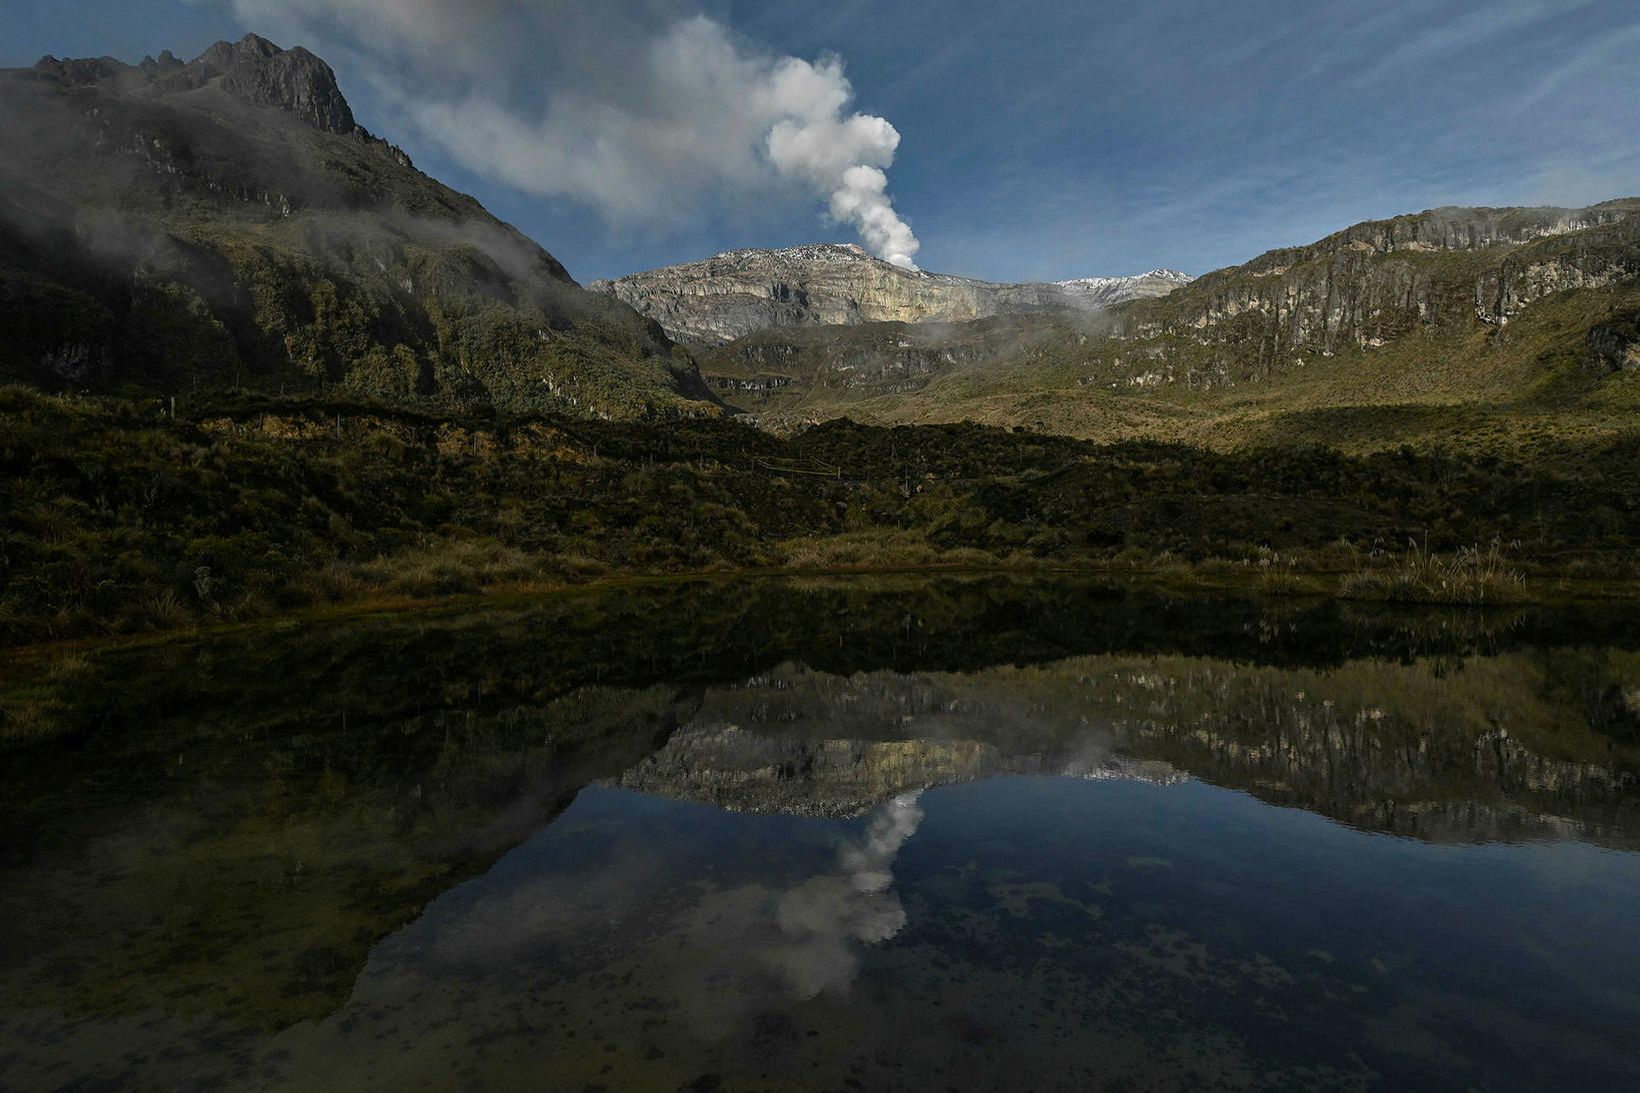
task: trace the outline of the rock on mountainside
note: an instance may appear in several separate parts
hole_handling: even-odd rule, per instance
[[[442,407],[544,410],[617,418],[721,411],[687,355],[675,349],[658,326],[615,300],[581,289],[552,255],[460,193],[417,171],[406,154],[360,127],[328,64],[303,48],[285,50],[251,34],[237,43],[219,42],[187,64],[166,53],[133,66],[108,58],[67,61],[48,56],[32,68],[0,72],[0,346],[0,376],[56,389],[138,389],[174,393],[227,387],[293,391],[321,390]]]
[[[219,41],[190,63],[181,62],[167,49],[157,58],[147,57],[135,67],[113,58],[63,60],[47,55],[32,68],[35,73],[70,86],[114,85],[123,91],[157,96],[196,90],[217,80],[223,90],[250,103],[284,109],[316,128],[344,135],[369,136],[356,122],[328,64],[304,48],[282,49],[253,33],[234,43]]]
[[[207,79],[216,72],[223,73],[223,89],[256,104],[284,109],[316,128],[344,135],[367,135],[357,124],[329,66],[301,46],[284,52],[263,39],[252,36],[236,44],[218,42],[189,67],[202,70],[197,74]]]
[[[854,244],[813,244],[774,250],[735,250],[701,261],[638,273],[588,286],[619,298],[659,322],[676,340],[716,346],[757,331],[774,327],[858,324],[868,322],[961,322],[1003,314],[1025,314],[1050,310],[1093,310],[1126,300],[1162,296],[1191,280],[1184,274],[1164,269],[1132,277],[1087,278],[1056,283],[998,283],[900,268],[873,256]]]

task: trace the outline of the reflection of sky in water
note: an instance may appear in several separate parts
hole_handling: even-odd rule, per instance
[[[558,1046],[535,1057],[564,1061],[590,1042],[620,1061],[642,1052],[679,1073],[753,1073],[763,1057],[837,1079],[897,1059],[923,1079],[985,1089],[1018,1073],[1048,1085],[1096,1073],[1178,1078],[1194,1070],[1232,1085],[1266,1072],[1313,1084],[1603,1084],[1640,1079],[1627,1045],[1640,1011],[1640,857],[1577,844],[1442,846],[1367,834],[1214,787],[1000,777],[898,798],[853,822],[739,813],[591,787],[556,823],[480,877],[434,902],[420,920],[378,946],[332,1036],[369,1014],[394,1016],[371,1033],[391,1045],[455,1021],[472,1030],[522,1024]],[[371,1044],[358,1031],[333,1051],[354,1059]]]

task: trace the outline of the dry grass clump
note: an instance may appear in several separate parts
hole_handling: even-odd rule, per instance
[[[194,620],[194,613],[172,589],[161,589],[145,597],[126,613],[122,628],[134,631],[176,629],[190,625]]]
[[[591,580],[609,574],[611,570],[608,564],[586,554],[571,551],[554,555],[550,560],[550,566],[562,578],[571,581]]]
[[[355,573],[365,583],[418,598],[477,593],[488,587],[539,581],[551,576],[542,558],[488,539],[440,539],[408,551],[382,558],[359,567]]]
[[[1298,573],[1298,560],[1293,554],[1286,554],[1260,546],[1257,563],[1260,590],[1263,594],[1275,596],[1293,595],[1303,591]]]
[[[863,532],[826,537],[791,540],[782,545],[783,564],[787,568],[802,570],[865,568],[882,568],[931,565],[989,567],[1000,564],[998,558],[990,552],[974,548],[942,549],[913,534],[900,532],[891,533]]]
[[[1384,559],[1371,559],[1343,580],[1338,592],[1341,598],[1379,601],[1473,605],[1517,602],[1524,596],[1524,575],[1510,563],[1504,545],[1495,539],[1488,547],[1468,546],[1451,555],[1432,552],[1411,541],[1407,552]]]

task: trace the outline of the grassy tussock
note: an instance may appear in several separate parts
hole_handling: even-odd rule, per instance
[[[53,655],[45,664],[34,664],[33,668],[12,679],[0,679],[0,747],[49,734],[59,722],[61,712],[69,698],[64,691],[64,684],[86,668],[88,661],[77,653],[64,652]]]
[[[354,578],[370,586],[418,598],[477,593],[494,586],[538,582],[554,578],[558,575],[539,557],[488,539],[457,539],[439,541],[356,567]]]
[[[1003,564],[992,552],[971,548],[942,549],[915,535],[907,533],[860,532],[829,537],[791,540],[780,545],[785,568],[798,570],[940,565],[987,567]]]
[[[1495,539],[1488,547],[1469,546],[1449,555],[1430,551],[1411,541],[1406,552],[1385,558],[1369,558],[1366,563],[1344,579],[1338,593],[1341,598],[1398,602],[1474,605],[1519,602],[1524,596],[1524,575],[1509,561],[1506,548]]]

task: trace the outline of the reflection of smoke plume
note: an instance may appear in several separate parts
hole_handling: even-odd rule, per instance
[[[839,854],[839,862],[852,879],[855,887],[862,891],[879,891],[887,888],[892,879],[890,868],[902,845],[914,834],[924,815],[919,803],[919,791],[900,795],[879,808],[872,818],[864,840],[859,846],[844,846]]]
[[[839,854],[840,872],[810,879],[783,894],[775,916],[785,940],[765,953],[799,997],[810,998],[827,989],[844,992],[858,970],[857,943],[877,943],[893,937],[905,925],[906,915],[897,895],[890,891],[893,860],[924,817],[915,792],[894,798],[875,812],[861,843],[844,846]]]
[[[496,0],[226,0],[246,24],[329,52],[345,78],[370,86],[394,125],[414,130],[467,168],[531,194],[583,200],[619,226],[685,220],[714,209],[734,216],[754,198],[773,199],[787,183],[798,182],[826,202],[832,218],[854,227],[871,250],[892,263],[912,269],[919,242],[888,200],[885,170],[892,162],[901,136],[886,119],[849,111],[854,90],[835,56],[812,61],[762,51],[690,0],[567,0],[546,5]]]

